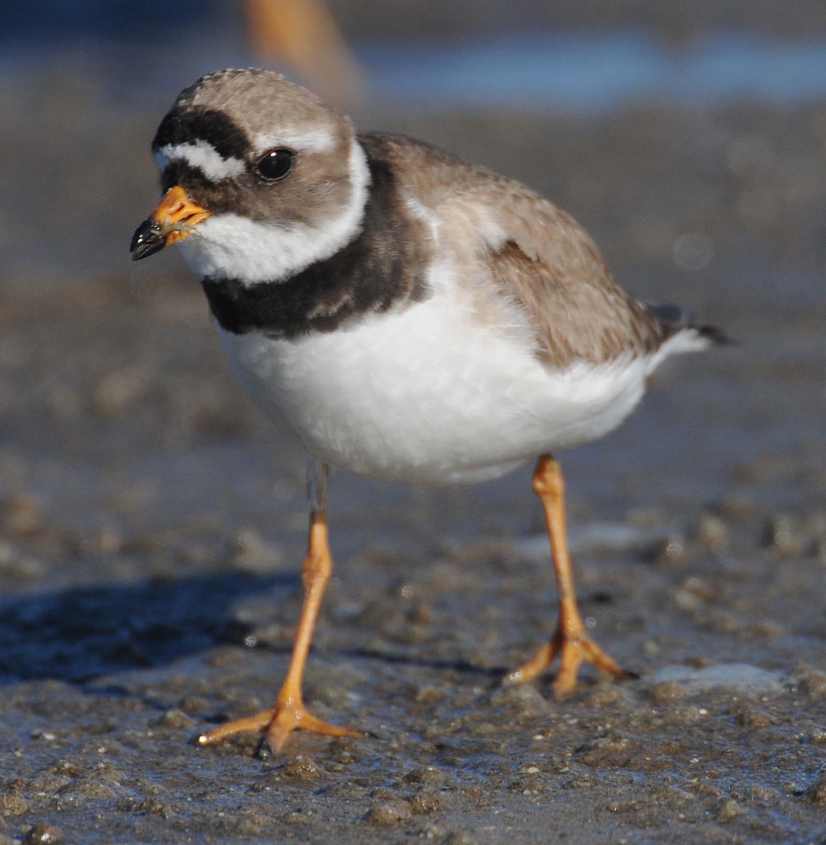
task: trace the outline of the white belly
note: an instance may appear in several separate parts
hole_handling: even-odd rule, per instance
[[[265,410],[287,421],[312,455],[332,465],[371,477],[426,483],[470,482],[493,478],[538,455],[594,439],[613,429],[629,414],[643,394],[647,362],[623,360],[598,367],[582,364],[554,373],[533,356],[529,342],[480,325],[466,312],[439,296],[397,312],[373,315],[347,328],[286,341],[269,339],[257,334],[221,334],[242,380]]]

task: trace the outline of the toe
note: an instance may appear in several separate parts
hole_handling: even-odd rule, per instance
[[[264,730],[269,725],[273,718],[273,709],[267,709],[251,716],[227,722],[198,737],[196,742],[202,746],[210,745],[238,733],[257,732]]]

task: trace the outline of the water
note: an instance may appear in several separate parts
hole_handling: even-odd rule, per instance
[[[714,32],[677,47],[637,30],[600,33],[510,33],[494,39],[380,41],[353,44],[354,52],[364,68],[370,94],[380,100],[434,108],[505,106],[513,108],[591,114],[620,109],[636,102],[659,100],[682,106],[712,106],[744,100],[786,105],[812,102],[826,97],[826,45],[821,41],[784,41],[732,32]],[[68,53],[98,66],[102,81],[122,104],[154,103],[162,90],[169,97],[192,78],[222,66],[247,66],[254,63],[237,31],[183,30],[170,39],[168,30],[140,30],[125,42],[106,32],[82,33],[55,46],[50,40],[17,39],[5,44],[0,61],[0,74],[21,78],[51,61],[56,67]]]
[[[710,34],[685,47],[672,47],[638,32],[619,32],[604,34],[516,34],[489,41],[469,41],[462,44],[444,43],[366,46],[360,52],[374,85],[383,96],[426,102],[434,106],[493,104],[577,112],[597,112],[624,107],[631,102],[658,99],[685,105],[712,105],[744,99],[783,104],[807,102],[826,96],[826,46],[821,42],[785,42],[733,33]]]

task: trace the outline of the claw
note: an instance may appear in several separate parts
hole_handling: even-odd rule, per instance
[[[296,729],[329,736],[340,737],[346,736],[353,737],[362,736],[359,732],[351,728],[332,724],[317,718],[304,708],[302,704],[267,709],[251,716],[225,723],[198,737],[197,743],[202,746],[212,745],[230,736],[240,733],[261,732],[273,752],[281,751],[289,736]]]
[[[637,677],[632,673],[625,671],[591,639],[583,631],[575,634],[565,634],[559,625],[550,642],[542,646],[530,660],[507,675],[504,680],[504,684],[513,685],[529,682],[548,669],[558,655],[560,659],[560,667],[554,682],[554,696],[558,701],[570,696],[575,690],[579,667],[584,663],[591,663],[601,670],[617,678]]]

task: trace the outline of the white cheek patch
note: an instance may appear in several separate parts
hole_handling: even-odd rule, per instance
[[[264,133],[256,135],[254,139],[254,146],[259,153],[263,153],[270,149],[278,147],[287,147],[299,151],[318,153],[330,152],[336,147],[336,138],[332,132],[322,127],[304,131],[285,129],[275,133]]]
[[[181,160],[193,167],[200,169],[206,178],[213,182],[218,182],[241,175],[246,169],[245,162],[235,157],[224,158],[206,141],[200,139],[193,142],[178,144],[168,144],[160,148],[156,154],[156,160],[161,170],[172,160]]]
[[[370,176],[364,152],[359,144],[353,140],[349,160],[349,171],[351,191],[348,203],[333,216],[320,218],[312,223],[296,223],[284,224],[255,221],[233,213],[215,214],[197,226],[191,237],[181,242],[180,249],[193,272],[206,277],[235,279],[247,285],[285,280],[316,262],[329,258],[354,239],[361,230]]]

